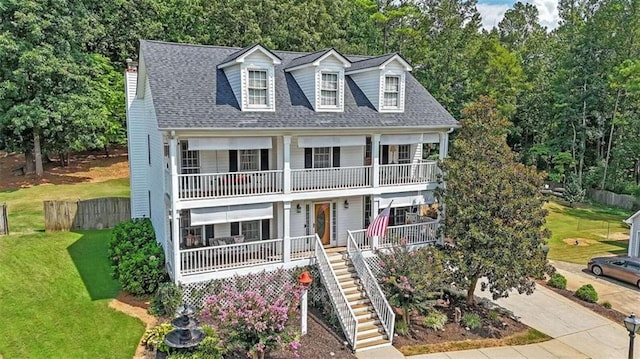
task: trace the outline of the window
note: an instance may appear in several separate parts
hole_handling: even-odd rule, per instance
[[[247,222],[241,222],[241,232],[243,236],[244,234],[245,241],[253,241],[260,240],[260,231],[261,221],[249,221]]]
[[[338,73],[322,73],[321,90],[321,106],[338,106]]]
[[[257,149],[255,150],[239,150],[239,157],[240,171],[259,171],[259,154]]]
[[[364,226],[366,229],[369,225],[371,221],[372,210],[371,203],[371,196],[365,196],[364,199]]]
[[[313,149],[314,153],[313,162],[313,168],[327,168],[331,167],[331,147],[322,147]]]
[[[406,215],[407,213],[411,213],[411,208],[413,207],[408,206],[410,207],[403,207],[391,208],[390,218],[389,222],[389,226],[394,226],[401,225],[405,224],[406,219]]]
[[[263,70],[248,70],[248,104],[250,105],[267,106],[267,71]]]
[[[202,244],[201,240],[202,236],[202,226],[191,226],[190,221],[190,210],[183,210],[181,213],[180,218],[181,244],[181,248],[188,248],[200,245]]]
[[[190,174],[199,173],[200,168],[199,163],[199,151],[195,150],[188,150],[188,142],[180,142],[181,152],[181,174]]]
[[[383,103],[384,107],[399,107],[400,80],[400,77],[396,76],[385,76],[384,97],[384,101]]]
[[[398,160],[399,164],[406,164],[411,162],[410,155],[410,145],[399,145],[398,148]]]

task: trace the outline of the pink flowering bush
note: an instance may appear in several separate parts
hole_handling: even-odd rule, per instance
[[[300,346],[299,337],[292,325],[292,320],[297,313],[303,288],[290,278],[282,269],[278,271],[267,273],[263,272],[236,286],[224,285],[218,293],[207,298],[202,313],[202,317],[216,328],[221,337],[226,348],[233,350],[243,350],[250,358],[264,358],[265,353],[271,350],[283,348],[291,350],[297,358]],[[259,284],[251,289],[245,284],[250,282]],[[241,281],[237,278],[236,283]]]
[[[448,274],[445,272],[443,256],[439,249],[432,247],[424,247],[410,251],[405,242],[388,250],[377,250],[381,270],[380,275],[380,284],[390,304],[401,311],[405,326],[410,329],[412,313],[416,311],[425,312],[435,303],[434,299],[440,295]]]

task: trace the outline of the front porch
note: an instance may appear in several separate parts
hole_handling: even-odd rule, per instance
[[[196,247],[180,249],[180,275],[186,277],[194,275],[213,274],[217,277],[232,277],[238,269],[252,269],[256,270],[273,269],[284,265],[291,266],[303,266],[311,263],[316,256],[316,242],[321,240],[314,234],[286,239],[273,239],[226,244],[228,237],[207,239]],[[372,253],[372,249],[388,247],[395,244],[404,243],[412,245],[434,244],[437,240],[437,221],[402,225],[388,227],[387,234],[383,237],[373,238],[366,235],[366,229],[349,232],[353,237],[359,248],[366,252]]]

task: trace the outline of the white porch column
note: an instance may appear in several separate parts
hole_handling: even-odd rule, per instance
[[[442,132],[439,135],[439,158],[440,160],[444,160],[447,155],[448,149],[448,133]]]
[[[380,196],[372,196],[371,198],[372,218],[370,219],[371,223],[377,217],[379,210]],[[371,249],[373,250],[379,247],[379,236],[375,236],[371,238]]]
[[[179,196],[178,169],[178,149],[177,138],[173,134],[169,141],[169,153],[170,161],[169,166],[171,178],[171,219],[172,223],[171,228],[171,237],[173,240],[173,252],[174,256],[173,260],[174,278],[174,283],[179,283],[181,276],[180,239],[180,222],[179,213],[177,209],[177,204]]]
[[[283,189],[284,193],[291,193],[291,175],[290,158],[291,136],[283,136],[283,156],[284,160],[283,167],[283,177],[284,175],[283,184],[284,188]],[[288,228],[284,230],[288,232]],[[287,217],[287,215],[284,216]]]
[[[372,179],[372,187],[379,187],[380,167],[380,163],[379,159],[380,155],[380,134],[374,134],[372,137],[371,149],[372,155],[372,172],[373,170]]]
[[[291,248],[290,227],[290,217],[291,203],[292,202],[288,201],[283,203],[284,212],[283,219],[283,260],[285,263],[290,261]]]

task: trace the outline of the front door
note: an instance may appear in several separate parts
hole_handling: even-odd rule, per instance
[[[331,236],[330,219],[331,219],[330,212],[330,203],[314,203],[314,212],[315,232],[320,238],[323,245],[329,245]]]

